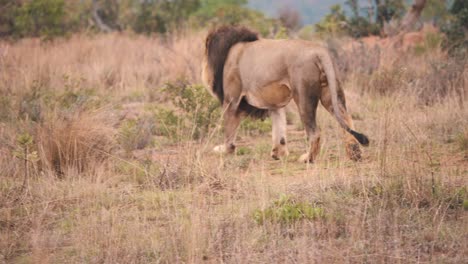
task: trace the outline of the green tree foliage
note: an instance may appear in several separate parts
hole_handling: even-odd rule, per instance
[[[456,21],[465,31],[468,30],[468,1],[464,0],[455,0],[452,6],[449,11],[455,16]]]
[[[439,25],[449,19],[450,15],[449,11],[447,7],[447,0],[427,0],[427,2],[424,9],[422,13],[422,17],[424,20],[431,21],[436,24]]]
[[[215,17],[224,15],[226,9],[233,8],[237,8],[243,6],[248,2],[245,0],[200,0],[200,7],[198,11],[197,9],[196,15],[200,20],[204,20],[206,22]]]
[[[381,28],[383,26],[385,22],[389,22],[392,19],[398,19],[402,18],[406,11],[405,5],[403,0],[375,0],[376,9],[377,13],[376,14],[377,22]]]
[[[449,9],[452,19],[442,27],[442,31],[446,34],[447,38],[444,44],[451,54],[456,55],[460,55],[464,57],[468,52],[468,1],[464,0],[454,0],[452,5]]]
[[[32,1],[27,1],[23,4],[15,9],[15,16],[13,22],[14,33],[21,36],[54,36],[63,34],[65,31],[65,4],[64,0],[30,0]]]
[[[361,14],[358,0],[347,0],[345,3],[351,11],[351,16],[346,16],[340,5],[335,5],[331,7],[331,12],[315,25],[315,29],[319,34],[324,35],[330,34],[335,35],[348,35],[355,38],[379,34],[385,23],[387,23],[393,19],[401,19],[406,11],[404,0],[375,0],[371,1],[372,5],[371,9],[368,14],[362,15]],[[373,14],[375,11],[375,17]]]
[[[369,22],[369,20],[361,16],[356,16],[358,17],[353,17],[348,20],[347,29],[348,34],[352,37],[356,38],[363,37],[371,35],[378,35],[380,31],[380,27],[377,24]]]
[[[121,19],[120,15],[121,11],[120,5],[122,1],[114,0],[100,0],[99,2],[98,0],[99,6],[100,7],[96,10],[97,14],[105,24],[114,30],[121,30],[122,28],[120,21]]]
[[[74,1],[60,0],[0,0],[0,37],[10,36],[29,37],[33,36],[50,37],[62,35],[66,33],[84,30],[106,31],[121,30],[132,30],[138,33],[167,33],[187,26],[198,28],[223,24],[237,25],[242,24],[256,29],[263,34],[268,34],[273,26],[277,25],[276,21],[265,17],[262,13],[252,10],[246,7],[247,0],[78,0]]]
[[[349,0],[345,2],[350,8],[352,12],[352,16],[349,18],[346,16],[341,6],[342,5],[335,5],[331,7],[330,14],[324,17],[320,22],[315,25],[316,32],[323,36],[326,35],[348,35],[354,37],[360,37],[367,36],[371,34],[378,34],[380,29],[378,25],[370,22],[367,18],[360,16],[357,0]]]
[[[315,25],[316,32],[323,36],[324,35],[342,35],[346,33],[345,27],[347,22],[346,16],[341,6],[342,5],[333,5],[330,10],[330,14],[326,15],[320,22]]]
[[[144,1],[138,6],[138,10],[133,28],[137,33],[149,33],[153,32],[164,33],[178,27],[200,7],[200,0],[164,0],[160,1]]]
[[[15,11],[18,7],[18,6],[17,2],[9,0],[0,0],[0,37],[8,35],[11,35],[14,31],[14,20],[15,16],[14,15]]]
[[[270,28],[278,24],[273,19],[269,19],[264,16],[263,13],[250,9],[246,7],[247,0],[200,0],[200,7],[190,20],[192,24],[197,27],[215,26],[223,24],[236,25],[245,25],[254,28],[264,35],[268,35]]]
[[[360,15],[359,8],[358,0],[347,0],[344,4],[348,5],[352,12],[351,18],[347,19],[347,31],[350,36],[357,38],[372,35],[378,34],[380,30],[379,26],[376,24],[371,22],[368,17],[366,18]]]

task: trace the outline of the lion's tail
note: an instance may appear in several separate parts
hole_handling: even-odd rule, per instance
[[[320,59],[322,66],[326,76],[331,95],[332,104],[335,116],[340,126],[356,138],[359,143],[365,146],[369,145],[369,139],[363,134],[357,132],[353,130],[348,126],[344,120],[340,110],[340,106],[338,100],[338,86],[336,73],[330,55],[326,52],[322,52],[318,54],[318,58]]]

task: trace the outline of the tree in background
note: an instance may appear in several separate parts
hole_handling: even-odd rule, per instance
[[[375,35],[379,33],[379,27],[374,22],[373,24],[367,15],[367,17],[361,16],[359,8],[358,0],[347,0],[344,4],[348,5],[352,12],[351,17],[347,21],[347,26],[346,28],[349,35],[356,38],[362,37],[370,35]]]
[[[393,35],[399,32],[411,30],[418,21],[425,6],[426,0],[415,0],[409,11],[407,12],[404,4],[404,0],[372,0],[368,2],[372,5],[368,9],[367,15],[362,16],[360,10],[358,0],[348,0],[344,3],[349,6],[351,13],[349,17],[345,15],[340,6],[332,6],[332,12],[316,25],[317,32],[321,33],[328,33],[339,32],[356,38],[371,35],[376,35],[380,33],[382,35]],[[343,25],[340,27],[337,25]]]
[[[138,33],[150,33],[154,32],[159,33],[165,33],[174,29],[180,26],[195,12],[200,8],[201,0],[165,0],[155,1],[147,0],[141,2],[138,7],[138,11],[136,14],[136,18],[134,23],[132,23],[132,28]]]
[[[411,5],[410,9],[401,20],[398,24],[397,32],[408,32],[414,30],[419,30],[422,26],[422,24],[418,23],[420,20],[421,14],[424,9],[426,4],[426,0],[414,0],[413,4]]]
[[[94,22],[98,29],[105,32],[109,32],[123,29],[119,22],[120,18],[120,1],[116,0],[93,0],[92,4],[91,13],[92,18]]]
[[[108,32],[124,30],[132,30],[138,33],[166,33],[186,27],[195,28],[208,27],[221,24],[230,24],[234,25],[243,24],[255,28],[263,34],[269,34],[271,29],[276,26],[276,21],[265,17],[261,12],[252,10],[246,7],[247,0],[78,0],[0,0],[0,37],[50,37],[83,30],[89,31]]]
[[[342,5],[333,5],[330,9],[330,14],[326,15],[319,23],[315,24],[315,29],[318,34],[322,36],[326,35],[330,35],[335,36],[346,34],[346,29],[347,19],[345,14],[341,6]]]
[[[17,2],[9,0],[0,0],[0,37],[5,36],[7,36],[13,34],[14,30],[14,17],[15,19],[14,13],[15,11],[18,7],[19,6]]]
[[[405,13],[406,9],[403,0],[375,0],[376,17],[376,21],[378,25],[382,28],[385,24],[390,22],[392,20],[396,20],[402,18]]]
[[[278,18],[282,25],[283,26],[289,30],[294,31],[298,30],[301,27],[302,21],[301,17],[298,11],[292,8],[287,6],[283,6],[278,12]]]
[[[404,6],[402,0],[375,0],[370,2],[374,5],[370,7],[372,12],[362,15],[361,14],[358,0],[348,0],[344,3],[348,5],[351,11],[351,15],[347,17],[340,5],[335,5],[331,7],[330,14],[324,17],[320,22],[315,25],[316,32],[322,35],[332,34],[333,35],[348,35],[356,38],[371,35],[375,35],[379,33],[388,22],[392,19],[400,18],[404,13]],[[374,10],[376,11],[376,22],[373,22]]]
[[[449,19],[450,15],[448,8],[447,9],[448,4],[447,2],[451,0],[427,0],[426,6],[425,7],[421,15],[423,20],[427,21],[431,21],[432,24],[441,26],[440,25]]]
[[[16,7],[14,11],[13,28],[15,33],[21,36],[55,36],[64,34],[66,30],[66,19],[65,4],[64,0],[37,0],[35,1],[30,1]]]
[[[450,20],[442,27],[442,31],[446,34],[447,38],[444,45],[449,51],[452,55],[458,55],[464,57],[468,52],[468,1],[464,0],[454,0],[453,5],[450,7],[449,12],[452,16]]]
[[[279,13],[279,20],[267,18],[260,12],[249,9],[246,5],[247,0],[72,0],[0,0],[0,37],[49,37],[58,36],[79,31],[89,31],[108,32],[118,30],[130,30],[140,33],[168,33],[181,28],[202,28],[216,26],[222,24],[245,25],[255,29],[264,35],[273,36],[281,25],[292,31],[299,30],[300,16],[294,10],[282,9]],[[315,31],[321,35],[348,35],[354,37],[361,37],[379,33],[385,35],[390,31],[385,31],[385,26],[397,21],[396,26],[392,28],[398,30],[402,27],[406,28],[406,21],[410,21],[409,26],[421,16],[426,19],[431,19],[439,25],[443,25],[450,43],[456,43],[465,38],[467,21],[466,8],[468,1],[464,0],[413,0],[415,12],[407,14],[416,14],[417,19],[401,20],[404,16],[406,0],[369,0],[370,6],[366,11],[359,7],[360,0],[346,0],[351,11],[349,15],[345,13],[342,7],[338,5],[332,7],[330,13],[315,25]],[[426,3],[423,10],[418,3]]]
[[[212,27],[225,24],[234,25],[244,25],[255,29],[263,35],[267,35],[271,33],[270,30],[278,25],[274,19],[266,18],[263,13],[250,9],[246,6],[247,0],[201,0],[200,7],[190,18],[191,27]]]

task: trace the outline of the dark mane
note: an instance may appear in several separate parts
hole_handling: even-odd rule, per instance
[[[223,77],[224,67],[230,48],[236,44],[242,42],[252,42],[258,40],[258,34],[244,27],[226,26],[222,26],[210,32],[206,39],[206,53],[208,64],[212,71],[214,76],[213,77],[212,90],[222,104],[224,100],[224,96]],[[239,106],[239,111],[254,117],[262,118],[266,116],[267,110],[257,108],[248,104],[246,100],[243,98]]]

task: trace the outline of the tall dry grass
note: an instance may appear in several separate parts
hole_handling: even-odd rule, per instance
[[[0,129],[0,263],[201,263],[279,263],[407,263],[412,262],[463,263],[467,255],[467,145],[468,109],[466,105],[467,71],[438,48],[421,56],[417,51],[379,50],[380,57],[367,60],[356,51],[340,56],[348,68],[343,79],[348,105],[357,128],[372,138],[371,147],[364,149],[363,162],[355,163],[347,160],[336,121],[320,107],[318,115],[323,142],[319,158],[315,164],[305,165],[295,161],[304,149],[304,136],[296,120],[289,130],[290,157],[280,161],[271,161],[269,134],[240,133],[240,152],[232,156],[217,156],[209,150],[220,140],[218,125],[199,142],[186,138],[175,140],[172,134],[157,133],[148,123],[172,125],[173,131],[194,129],[178,126],[173,115],[164,115],[156,110],[178,111],[161,88],[166,81],[176,85],[180,77],[197,84],[203,44],[203,34],[186,33],[167,39],[115,34],[95,36],[78,35],[52,42],[25,40],[15,43],[0,43]],[[33,144],[21,143],[19,135],[30,135]],[[27,186],[21,188],[27,175]]]
[[[82,35],[75,35],[67,39],[60,39],[49,42],[42,42],[37,39],[25,39],[15,43],[2,43],[0,47],[0,62],[3,69],[1,81],[2,92],[14,93],[23,92],[35,87],[55,91],[59,91],[65,88],[77,88],[84,87],[107,91],[111,90],[115,94],[126,94],[146,88],[157,88],[168,81],[183,77],[193,82],[197,82],[199,78],[200,67],[199,62],[202,52],[203,42],[201,34],[176,35],[162,39],[157,37],[147,37],[139,35],[128,35],[113,34],[92,36]]]

